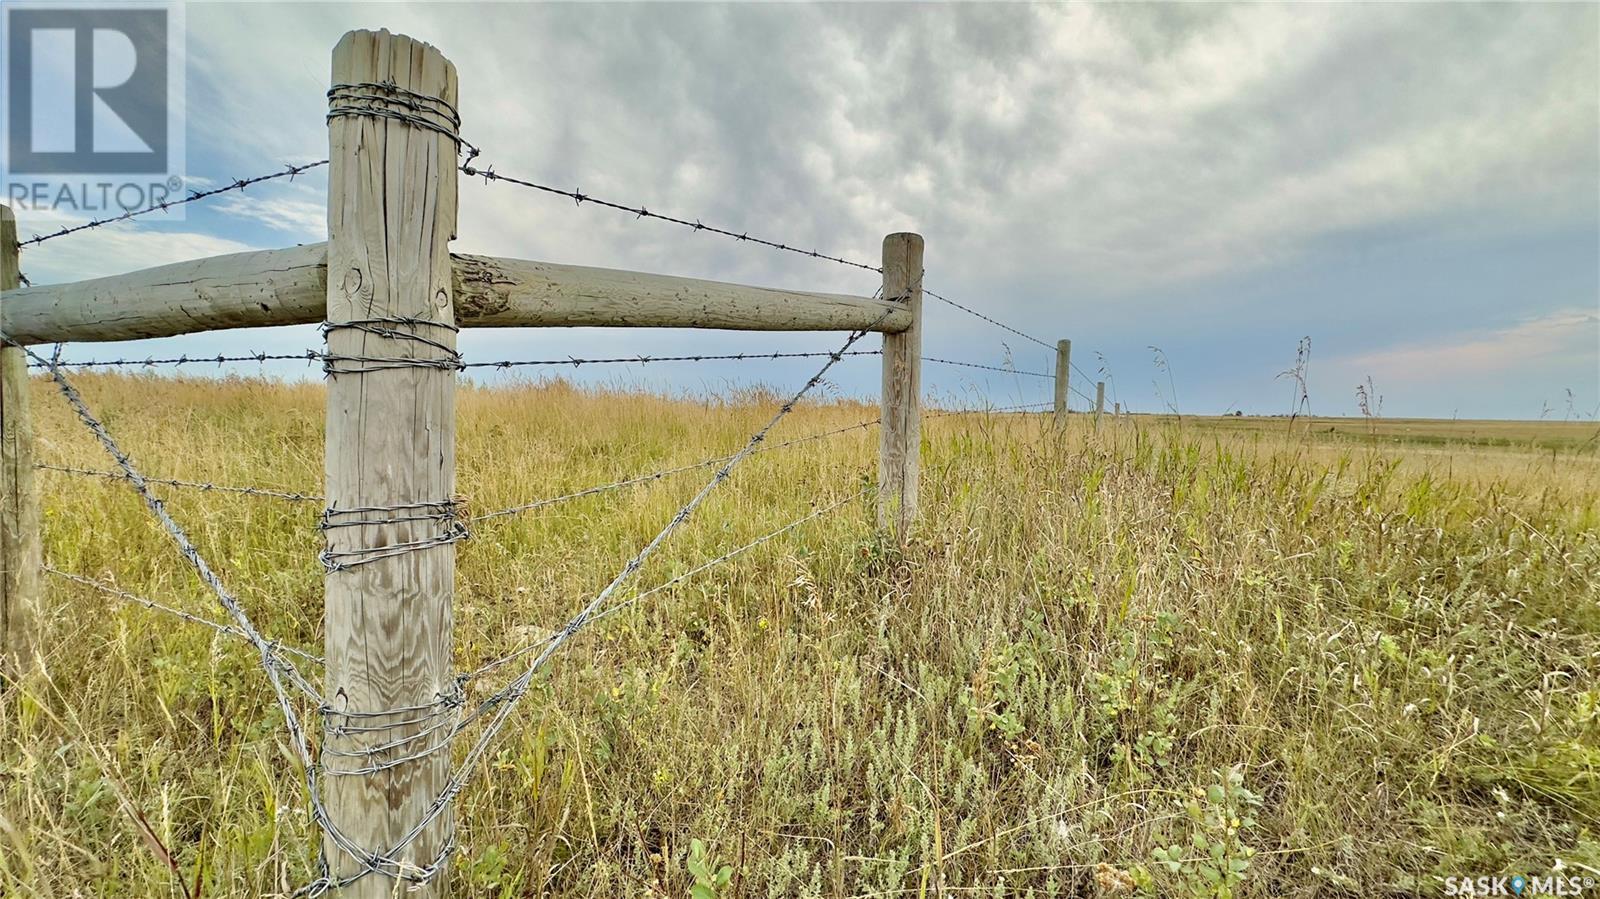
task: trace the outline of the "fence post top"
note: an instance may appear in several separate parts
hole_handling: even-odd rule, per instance
[[[0,221],[11,222],[15,222],[15,216],[13,211],[9,205],[4,204],[0,204]]]
[[[377,29],[353,29],[344,33],[336,46],[340,46],[353,41],[368,38],[380,41],[409,42],[427,50],[439,52],[437,48],[425,41],[403,34],[395,33],[386,28]]]
[[[334,59],[351,55],[364,45],[373,49],[373,58],[368,65],[382,65],[377,62],[377,48],[387,48],[393,59],[402,59],[411,52],[418,52],[424,58],[430,55],[437,57],[444,64],[447,74],[445,91],[453,96],[456,88],[456,65],[436,47],[428,42],[403,34],[397,34],[384,29],[356,29],[345,32],[336,44],[333,53]],[[410,82],[420,80],[413,74],[421,71],[417,67],[395,67],[391,78],[404,88]],[[336,65],[335,81],[340,81]],[[357,62],[357,67],[366,67]]]
[[[923,236],[918,232],[894,232],[885,236],[884,241],[885,246],[895,243],[903,242],[913,244],[920,248],[924,241]]]

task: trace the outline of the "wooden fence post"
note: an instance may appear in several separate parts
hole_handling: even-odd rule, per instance
[[[1057,341],[1057,349],[1054,388],[1054,408],[1055,418],[1058,423],[1065,423],[1068,410],[1068,397],[1070,373],[1070,363],[1071,341],[1065,339]]]
[[[920,234],[904,232],[886,235],[882,248],[882,298],[906,303],[913,320],[907,331],[885,334],[883,342],[879,483],[879,527],[891,528],[902,541],[916,518],[920,459],[921,324],[924,241]]]
[[[20,347],[0,346],[0,679],[23,676],[35,668],[37,657],[36,637],[42,556],[40,507],[34,472],[34,438],[25,352]],[[17,290],[20,284],[19,251],[15,218],[11,208],[0,205],[0,292]]]
[[[326,699],[331,709],[324,722],[324,797],[333,825],[365,851],[387,854],[419,820],[447,783],[451,761],[449,749],[423,754],[448,735],[441,698],[453,696],[452,661],[455,454],[454,369],[449,366],[456,342],[449,245],[457,220],[457,70],[433,46],[386,31],[349,31],[333,50],[329,119],[327,342],[329,365],[326,441]],[[392,857],[402,870],[419,871],[434,861],[450,842],[454,819],[449,809]],[[419,888],[373,872],[342,891],[345,897],[443,896],[444,875]],[[346,851],[324,840],[333,876],[357,875],[364,869]],[[382,744],[395,747],[367,755],[363,750]]]
[[[1095,413],[1097,417],[1104,413],[1105,388],[1105,381],[1097,381],[1096,386]]]

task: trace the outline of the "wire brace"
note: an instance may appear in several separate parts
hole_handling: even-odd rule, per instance
[[[18,241],[18,249],[36,246],[53,239],[131,219],[159,211],[166,211],[173,207],[189,204],[232,191],[242,191],[253,185],[283,178],[293,179],[304,172],[329,164],[327,159],[298,166],[288,165],[284,170],[250,178],[236,179],[221,187],[202,191],[190,191],[186,198],[174,201],[165,201],[137,210],[128,211],[116,216],[87,222],[74,226],[65,226],[57,231],[43,235],[36,234],[28,240]]]

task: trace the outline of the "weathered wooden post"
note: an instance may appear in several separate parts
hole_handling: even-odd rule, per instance
[[[0,345],[0,679],[21,676],[33,670],[37,659],[35,640],[40,596],[40,570],[42,557],[40,505],[34,474],[34,438],[29,396],[26,355],[20,347]],[[16,290],[20,285],[19,251],[15,218],[11,208],[0,205],[0,293]]]
[[[449,251],[457,221],[457,70],[433,46],[385,31],[351,31],[334,48],[328,124],[330,145],[327,302],[326,555],[326,714],[323,749],[325,802],[334,826],[372,857],[391,852],[447,784],[450,750],[430,751],[448,735],[446,698],[452,697],[452,597],[458,527],[454,513],[456,336]],[[426,870],[450,846],[453,818],[447,810],[379,868],[343,890],[344,897],[442,896],[443,876],[413,890],[393,878]],[[324,841],[333,877],[357,876],[366,868],[330,840]]]
[[[920,460],[921,323],[924,241],[920,234],[903,232],[886,235],[882,248],[882,298],[905,303],[911,314],[911,325],[902,332],[884,334],[879,480],[879,523],[904,539],[916,517]]]
[[[1070,371],[1070,362],[1071,340],[1058,340],[1057,347],[1054,387],[1054,408],[1055,418],[1058,423],[1065,423],[1068,409],[1068,398]]]
[[[1104,411],[1105,387],[1105,381],[1097,381],[1096,386],[1095,412],[1097,419]]]

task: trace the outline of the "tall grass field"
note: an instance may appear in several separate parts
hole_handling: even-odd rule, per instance
[[[1063,427],[1044,416],[969,413],[925,421],[921,521],[904,546],[874,527],[875,427],[753,455],[640,572],[623,600],[823,506],[856,496],[836,510],[583,630],[544,673],[456,805],[461,850],[449,872],[451,895],[470,897],[1269,897],[1446,895],[1468,876],[1600,877],[1600,467],[1591,424],[1485,429],[1407,423],[1073,416]],[[317,838],[271,690],[244,642],[47,574],[43,674],[9,687],[0,704],[0,897],[283,897],[315,876]],[[763,392],[702,402],[547,382],[460,390],[457,480],[470,514],[732,453],[774,410]],[[463,671],[551,631],[589,600],[706,480],[705,469],[480,523],[458,552],[455,664]],[[148,476],[320,493],[324,407],[320,384],[80,375],[83,395]],[[267,635],[316,653],[322,648],[319,503],[156,487]],[[40,471],[47,564],[211,619],[224,616],[125,481]],[[104,470],[110,462],[46,380],[33,396],[43,462]],[[876,407],[840,401],[801,407],[770,438],[775,442],[874,419]]]

